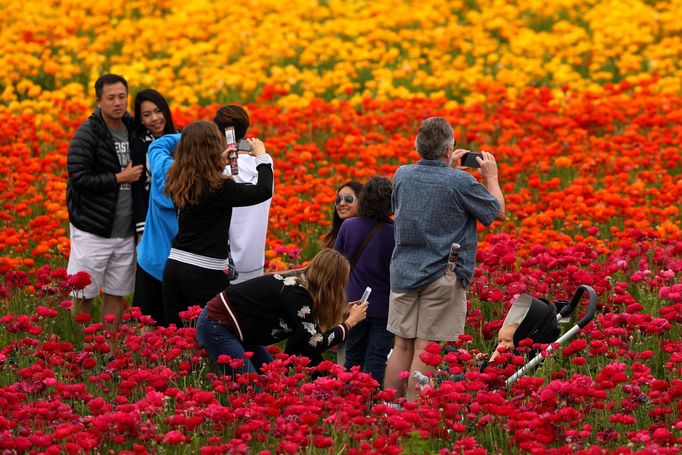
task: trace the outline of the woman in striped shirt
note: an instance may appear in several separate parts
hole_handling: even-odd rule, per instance
[[[225,139],[216,124],[204,121],[196,121],[185,127],[174,154],[175,161],[168,171],[165,191],[171,198],[178,211],[178,232],[174,239],[163,277],[164,316],[167,323],[181,324],[179,313],[194,305],[203,305],[230,283],[226,271],[229,267],[228,233],[232,215],[232,208],[257,204],[271,198],[273,185],[272,160],[265,150],[263,143],[257,139],[248,139],[252,149],[250,153],[257,158],[258,184],[236,183],[233,178],[223,174],[228,150],[225,149]]]

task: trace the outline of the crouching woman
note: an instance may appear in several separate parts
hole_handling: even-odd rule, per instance
[[[349,330],[366,317],[367,303],[360,305],[355,302],[347,307],[344,292],[350,271],[349,262],[339,253],[330,249],[324,249],[314,257],[309,265],[303,269],[261,276],[229,287],[208,302],[198,319],[196,332],[199,345],[205,348],[213,361],[217,362],[219,356],[226,355],[234,359],[244,359],[244,367],[238,371],[233,371],[227,363],[218,365],[225,373],[244,372],[260,372],[261,366],[273,360],[265,347],[279,342],[297,334],[315,351],[319,353],[346,340]],[[253,352],[250,359],[245,358],[244,352]]]

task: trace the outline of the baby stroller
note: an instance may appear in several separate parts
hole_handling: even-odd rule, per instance
[[[526,373],[533,371],[539,366],[547,355],[558,348],[594,319],[597,303],[597,295],[593,288],[587,285],[580,285],[571,300],[557,300],[552,304],[545,300],[538,299],[526,294],[521,295],[511,306],[503,323],[502,327],[517,326],[513,336],[513,345],[518,346],[523,339],[532,339],[534,343],[549,345],[542,350],[530,350],[530,360],[505,381],[505,385],[509,387]],[[576,324],[560,336],[559,322],[568,322],[586,291],[589,299],[586,313]],[[417,381],[419,387],[422,388],[429,384],[429,378],[418,371],[414,371],[412,375]],[[455,347],[447,346],[445,352],[456,351]],[[487,359],[481,368],[482,372],[487,365]],[[463,380],[464,376],[460,375],[454,380]]]
[[[593,288],[587,285],[580,285],[571,300],[557,300],[553,305],[546,301],[534,298],[526,294],[519,297],[511,307],[502,326],[518,325],[513,337],[514,346],[518,346],[521,340],[528,338],[532,339],[534,343],[549,344],[545,349],[539,352],[513,375],[505,381],[505,385],[509,387],[526,373],[537,368],[546,356],[571,338],[594,318],[597,304],[597,295]],[[578,305],[586,291],[589,299],[586,313],[576,324],[560,336],[559,322],[568,322],[570,317]]]

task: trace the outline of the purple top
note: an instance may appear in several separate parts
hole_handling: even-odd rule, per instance
[[[385,226],[377,232],[367,245],[352,271],[346,288],[347,300],[352,301],[359,300],[367,286],[372,288],[367,313],[368,317],[383,318],[388,318],[388,304],[390,289],[390,264],[395,242],[394,237],[394,226],[392,221],[387,220]],[[341,226],[334,247],[350,261],[367,234],[379,221],[362,217],[353,217],[345,220]]]

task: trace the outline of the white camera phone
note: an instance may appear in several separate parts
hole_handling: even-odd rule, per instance
[[[371,292],[371,288],[369,287],[367,287],[364,292],[362,296],[359,301],[358,305],[361,305],[365,303],[369,297],[369,296]]]

